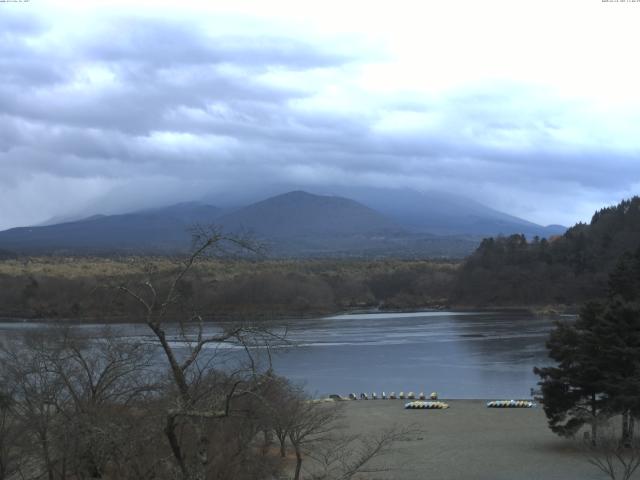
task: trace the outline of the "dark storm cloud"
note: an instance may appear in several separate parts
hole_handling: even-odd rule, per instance
[[[111,17],[78,32],[58,31],[55,24],[19,16],[0,17],[0,34],[8,47],[0,50],[0,201],[17,198],[32,204],[19,209],[26,221],[14,216],[0,219],[0,228],[63,214],[67,204],[57,207],[43,193],[63,187],[75,206],[101,195],[101,208],[137,208],[143,201],[164,202],[190,199],[216,189],[229,191],[271,184],[326,185],[353,183],[418,188],[444,188],[486,196],[485,186],[507,198],[517,196],[534,201],[541,191],[572,196],[572,190],[627,191],[640,181],[637,151],[594,144],[588,136],[593,122],[574,105],[548,96],[543,90],[519,85],[476,85],[435,96],[403,94],[376,97],[354,90],[325,104],[322,89],[339,90],[350,68],[365,60],[342,53],[339,44],[321,47],[284,35],[222,35],[205,23]],[[583,131],[567,142],[575,122]]]

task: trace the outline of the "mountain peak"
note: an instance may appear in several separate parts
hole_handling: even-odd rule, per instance
[[[310,193],[306,191],[302,190],[294,190],[280,194],[270,198],[286,197],[293,198],[298,198],[298,197],[302,198],[319,197],[320,195]]]
[[[296,190],[262,200],[220,218],[219,222],[226,228],[231,230],[248,229],[258,234],[276,238],[281,237],[316,235],[343,235],[364,234],[400,229],[395,223],[379,213],[353,200],[341,197],[317,195],[300,190]]]
[[[302,190],[294,190],[285,193],[273,196],[256,203],[290,201],[311,202],[344,201],[358,203],[353,200],[342,197],[330,195],[323,195],[312,193]]]

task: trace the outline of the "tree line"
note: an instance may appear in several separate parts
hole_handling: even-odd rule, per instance
[[[179,283],[183,295],[198,303],[207,319],[240,317],[267,318],[282,316],[322,315],[352,309],[383,308],[417,308],[445,305],[456,274],[458,263],[445,261],[389,260],[374,261],[356,260],[297,260],[279,261],[260,259],[235,259],[205,258],[194,266],[190,276]],[[132,298],[116,294],[116,287],[122,283],[140,282],[145,278],[148,265],[154,265],[155,282],[165,285],[171,282],[173,265],[182,259],[163,258],[151,259],[147,258],[95,259],[47,257],[6,261],[0,265],[0,317],[15,318],[80,319],[105,322],[135,320],[136,304]]]
[[[607,295],[608,275],[615,267],[618,261],[625,253],[635,251],[640,244],[640,197],[634,197],[615,206],[604,208],[594,214],[589,224],[580,223],[569,229],[564,235],[547,239],[534,238],[530,240],[521,235],[484,239],[478,248],[464,263],[456,279],[452,297],[455,302],[491,305],[580,304],[591,298],[601,298]]]

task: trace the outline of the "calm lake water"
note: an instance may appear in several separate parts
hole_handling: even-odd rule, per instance
[[[531,387],[536,387],[537,378],[532,371],[533,367],[549,364],[544,344],[554,320],[515,312],[481,313],[439,312],[385,313],[343,315],[325,318],[287,322],[288,338],[297,346],[277,350],[272,357],[277,372],[303,384],[310,393],[320,395],[355,392],[426,392],[437,391],[442,398],[529,398]],[[145,325],[124,324],[112,327],[121,335],[152,340]],[[42,328],[42,324],[0,323],[0,335],[11,335],[25,329]],[[99,325],[86,325],[81,328],[90,335],[97,334],[103,327]],[[285,323],[274,324],[275,329],[285,329]],[[220,349],[209,349],[208,354],[220,354]]]

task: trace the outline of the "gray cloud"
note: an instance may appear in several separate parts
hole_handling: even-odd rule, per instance
[[[337,44],[321,46],[280,33],[220,35],[206,23],[110,17],[81,33],[58,31],[55,23],[16,15],[0,18],[0,32],[5,45],[0,54],[0,200],[10,212],[0,216],[0,228],[41,221],[50,216],[98,209],[116,211],[196,198],[215,191],[269,189],[269,185],[327,186],[348,184],[451,190],[543,223],[560,222],[571,223],[591,211],[593,202],[614,202],[640,185],[640,158],[633,142],[618,146],[593,141],[593,134],[604,122],[574,102],[555,98],[542,88],[516,84],[470,85],[434,96],[408,92],[376,96],[353,88],[352,108],[317,108],[324,90],[348,84],[350,72],[368,59],[344,53]],[[574,199],[573,207],[557,212],[556,204]],[[51,194],[65,196],[65,202],[52,201]]]
[[[229,64],[242,65],[254,70],[266,67],[281,66],[298,69],[315,68],[325,66],[329,67],[349,60],[348,56],[322,50],[302,41],[277,35],[256,37],[217,35],[206,28],[197,24],[187,24],[166,20],[148,20],[122,18],[106,25],[81,49],[80,54],[87,59],[118,63],[125,62],[136,62],[146,65],[181,67],[187,65],[218,64]],[[110,42],[105,42],[104,38],[109,38]]]

